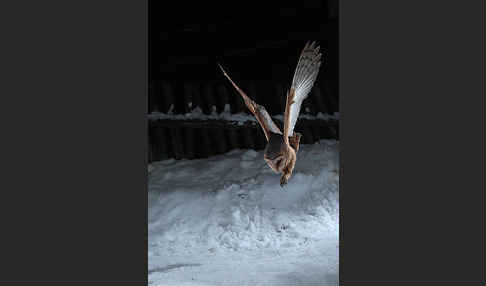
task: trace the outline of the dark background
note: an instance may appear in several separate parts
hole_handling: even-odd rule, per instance
[[[277,6],[254,5],[249,3],[228,1],[224,4],[192,3],[180,1],[169,9],[162,1],[149,1],[149,75],[149,89],[148,112],[158,111],[166,114],[171,104],[175,106],[173,113],[180,114],[191,112],[187,102],[192,102],[192,108],[199,106],[207,115],[215,105],[218,113],[222,112],[226,103],[230,104],[232,113],[247,112],[240,97],[217,67],[220,62],[232,78],[254,100],[265,107],[271,115],[284,114],[285,92],[289,86],[301,51],[308,40],[315,41],[320,45],[323,56],[323,64],[314,86],[317,90],[304,101],[302,111],[314,115],[318,112],[332,114],[339,111],[338,72],[338,34],[337,1],[306,0],[282,3]],[[190,139],[186,138],[187,130],[174,130],[159,122],[149,122],[150,161],[170,157],[181,158],[206,157],[212,154],[222,153],[234,148],[244,148],[263,149],[265,142],[259,131],[253,130],[248,134],[241,134],[248,131],[239,130],[236,136],[239,144],[226,144],[218,150],[195,150],[193,155],[187,155],[186,140],[201,141],[206,137],[228,138],[227,133],[223,136],[215,134],[201,135],[201,130],[195,130]],[[323,138],[338,138],[337,131],[324,129],[319,126],[305,132],[299,121],[296,131],[307,134],[302,143],[312,143]],[[186,90],[196,90],[197,96],[188,95]],[[174,142],[174,137],[180,137],[179,142]],[[184,145],[179,151],[175,150],[180,145]],[[170,86],[170,95],[165,87]]]
[[[132,285],[147,284],[147,66],[147,7],[144,1],[97,1],[90,2],[8,1],[2,2],[2,66],[2,154],[2,258],[6,267],[0,278],[2,285],[20,284],[78,285]],[[484,1],[459,2],[432,1],[406,2],[345,0],[339,3],[340,63],[339,67],[340,123],[340,285],[484,285],[484,130],[484,66],[486,62]],[[203,9],[200,13],[213,13],[211,9]],[[168,8],[165,16],[175,13]],[[222,9],[219,14],[232,13]]]
[[[215,67],[218,60],[240,79],[258,79],[280,81],[289,81],[295,68],[299,54],[307,40],[316,40],[320,43],[326,63],[322,69],[320,78],[335,80],[337,76],[338,29],[337,22],[337,1],[310,0],[281,3],[277,6],[254,5],[243,2],[226,1],[226,6],[204,3],[179,1],[169,8],[163,1],[149,0],[149,81],[182,79],[187,80],[221,80],[220,71]]]

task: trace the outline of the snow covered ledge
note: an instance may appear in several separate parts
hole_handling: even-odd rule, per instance
[[[238,125],[244,125],[245,122],[257,122],[254,116],[246,113],[230,113],[230,107],[226,103],[224,111],[220,113],[216,113],[216,108],[217,107],[213,106],[213,110],[211,114],[204,114],[199,107],[194,108],[190,113],[182,114],[173,114],[172,112],[173,108],[170,108],[167,113],[163,113],[155,111],[147,115],[149,120],[199,120],[203,121],[208,120],[222,120],[227,121],[234,122]],[[332,115],[319,112],[315,115],[308,114],[304,113],[299,115],[299,119],[314,120],[323,120],[327,121],[334,120],[334,121],[339,120],[339,114],[340,113],[336,112]],[[282,122],[283,118],[283,115],[276,115],[271,117]]]

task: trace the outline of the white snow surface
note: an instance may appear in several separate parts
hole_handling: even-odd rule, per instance
[[[339,241],[339,142],[334,140],[322,140],[313,145],[301,145],[293,175],[283,189],[279,186],[280,175],[273,172],[263,161],[263,151],[245,150],[236,150],[206,159],[190,160],[166,160],[152,163],[149,175],[148,206],[148,285],[338,285]]]

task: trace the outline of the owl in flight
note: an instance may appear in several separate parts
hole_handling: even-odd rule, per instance
[[[282,173],[280,184],[281,188],[285,185],[292,174],[296,160],[296,155],[298,151],[301,134],[294,131],[295,126],[303,100],[307,97],[317,77],[321,63],[321,53],[319,53],[319,46],[315,47],[315,42],[311,43],[307,42],[302,51],[295,71],[290,89],[287,93],[284,120],[284,127],[283,134],[273,121],[264,107],[256,103],[247,96],[233,81],[220,65],[223,75],[227,78],[242,97],[247,107],[254,115],[265,133],[267,144],[264,153],[264,159],[271,169],[278,173]]]

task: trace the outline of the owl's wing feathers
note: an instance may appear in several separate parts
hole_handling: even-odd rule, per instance
[[[294,129],[300,110],[302,102],[308,95],[312,88],[318,74],[321,63],[321,58],[322,54],[319,51],[320,47],[315,47],[315,42],[311,43],[307,42],[299,58],[290,90],[287,94],[285,113],[284,118],[284,139],[286,144],[288,144],[288,137],[293,135]]]
[[[222,66],[218,64],[224,75],[231,83],[238,92],[243,98],[245,103],[249,110],[253,113],[263,130],[265,134],[266,139],[269,140],[270,136],[270,132],[279,134],[283,134],[273,121],[270,116],[266,110],[263,106],[259,105],[249,98],[233,81],[228,75],[222,67]]]

